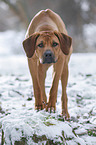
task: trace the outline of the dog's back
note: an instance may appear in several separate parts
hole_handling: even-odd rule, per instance
[[[65,26],[62,20],[59,15],[49,9],[45,9],[47,10],[42,10],[35,15],[30,23],[29,28],[28,26],[28,30],[26,34],[26,37],[29,37],[32,33],[36,32],[45,31],[56,31],[54,30],[65,33],[66,35],[67,33],[67,32],[65,28]]]

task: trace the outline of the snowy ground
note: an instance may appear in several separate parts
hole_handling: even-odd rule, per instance
[[[10,55],[4,56],[4,55],[0,57],[0,136],[1,140],[5,139],[5,145],[11,145],[18,144],[23,145],[23,144],[27,145],[49,144],[54,144],[76,145],[96,145],[96,54],[72,54],[69,66],[70,70],[68,88],[67,90],[68,94],[68,104],[69,112],[71,116],[71,122],[64,122],[62,118],[60,118],[61,106],[61,84],[59,84],[57,104],[57,112],[50,114],[44,111],[36,112],[34,109],[34,100],[32,87],[31,83],[31,79],[27,65],[27,61],[25,56],[21,55]],[[52,71],[52,66],[48,71],[46,82],[46,87],[47,97],[51,85],[52,77],[51,73]]]
[[[41,144],[48,145],[56,145],[60,144],[65,145],[96,145],[96,54],[72,54],[69,66],[70,69],[68,87],[67,91],[68,93],[68,105],[69,111],[71,118],[71,122],[64,122],[60,116],[61,108],[61,84],[59,84],[57,103],[57,110],[55,114],[54,113],[48,114],[50,113],[44,111],[36,112],[34,109],[34,99],[32,87],[31,80],[27,64],[27,58],[23,55],[22,43],[21,43],[24,38],[24,32],[7,31],[5,32],[0,32],[0,144],[11,145],[43,145]],[[52,66],[48,71],[46,82],[46,91],[48,95],[52,80]]]

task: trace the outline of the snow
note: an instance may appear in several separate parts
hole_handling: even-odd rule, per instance
[[[2,32],[0,32],[0,57],[2,57],[2,54],[4,56],[8,55],[7,56],[11,54],[15,54],[14,53],[16,54],[21,53],[22,54],[23,53],[22,42],[24,38],[24,33],[26,32],[22,31],[18,32],[9,30],[8,31]]]
[[[84,11],[88,11],[90,8],[88,1],[85,0],[81,2],[81,9]]]
[[[71,118],[70,122],[65,121],[60,117],[61,109],[61,83],[59,83],[57,103],[57,108],[56,113],[49,113],[44,110],[38,112],[34,110],[34,102],[33,87],[31,83],[31,79],[28,67],[26,56],[21,54],[19,55],[14,54],[12,50],[13,44],[9,46],[7,43],[9,49],[5,51],[6,50],[0,50],[1,54],[0,61],[0,139],[2,136],[2,129],[4,133],[5,145],[14,145],[16,141],[22,141],[20,140],[25,139],[26,144],[31,145],[36,145],[44,143],[44,145],[48,141],[59,144],[78,145],[76,144],[85,145],[96,145],[96,54],[87,53],[85,54],[72,54],[69,65],[69,78],[67,90],[68,98],[68,108]],[[52,68],[51,66],[47,73],[46,84],[45,83],[47,95],[48,97],[49,90],[51,86],[52,80]],[[5,49],[6,45],[2,43],[0,47]],[[0,39],[1,41],[1,36]],[[20,40],[21,42],[21,37]]]
[[[95,65],[96,59],[96,54],[72,54],[69,66],[70,69],[68,86],[67,90],[68,94],[68,100],[69,112],[72,118],[70,122],[64,122],[59,120],[59,115],[61,111],[61,84],[59,84],[58,95],[57,108],[57,112],[51,114],[43,110],[43,111],[36,112],[34,109],[34,101],[33,92],[31,84],[31,79],[28,68],[27,63],[26,57],[22,55],[12,55],[5,57],[1,57],[0,60],[1,63],[0,68],[1,72],[0,73],[0,105],[5,114],[2,114],[0,118],[0,125],[4,131],[5,143],[6,145],[10,145],[15,143],[15,141],[19,141],[22,137],[26,137],[28,144],[39,144],[32,140],[32,135],[36,134],[37,136],[41,136],[45,135],[47,139],[53,140],[59,142],[65,142],[69,145],[73,143],[74,145],[78,143],[82,145],[85,144],[96,145],[96,140],[94,136],[89,136],[87,132],[91,129],[95,130],[95,134],[96,132],[96,76],[96,69]],[[51,85],[52,71],[52,66],[48,71],[47,76],[46,85],[47,96]],[[29,96],[33,100],[28,101]],[[77,136],[73,133],[73,129],[77,135]],[[71,138],[68,140],[66,139]]]
[[[83,28],[84,33],[83,31],[84,35],[85,39],[87,45],[88,44],[91,51],[94,47],[96,51],[96,41],[95,37],[96,31],[96,24],[88,23],[90,24],[85,24],[83,27]]]

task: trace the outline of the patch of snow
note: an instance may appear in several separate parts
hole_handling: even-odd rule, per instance
[[[8,5],[6,4],[2,1],[1,3],[0,1],[0,7],[5,10],[5,11],[9,9]]]
[[[86,145],[88,144],[89,145],[95,145],[96,143],[96,137],[86,136],[88,135],[81,137],[86,141]]]
[[[96,24],[89,23],[91,24],[85,24],[83,27],[83,32],[86,39],[85,38],[86,42],[86,44],[87,42],[90,47],[90,50],[93,49],[91,47],[95,47],[96,50],[96,41],[95,37],[96,33]]]
[[[18,54],[19,53],[23,54],[24,53],[22,45],[22,43],[24,39],[24,33],[26,32],[23,31],[19,32],[8,30],[10,31],[0,32],[0,56],[4,56],[2,57],[7,56],[13,54]]]
[[[88,11],[90,9],[89,2],[86,0],[85,0],[81,2],[81,9],[84,11]]]
[[[93,116],[90,121],[92,123],[96,125],[96,116]]]

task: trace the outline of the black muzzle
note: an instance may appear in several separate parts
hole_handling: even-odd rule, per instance
[[[49,50],[47,50],[43,55],[43,64],[48,63],[46,64],[55,63],[55,57],[53,53]]]

